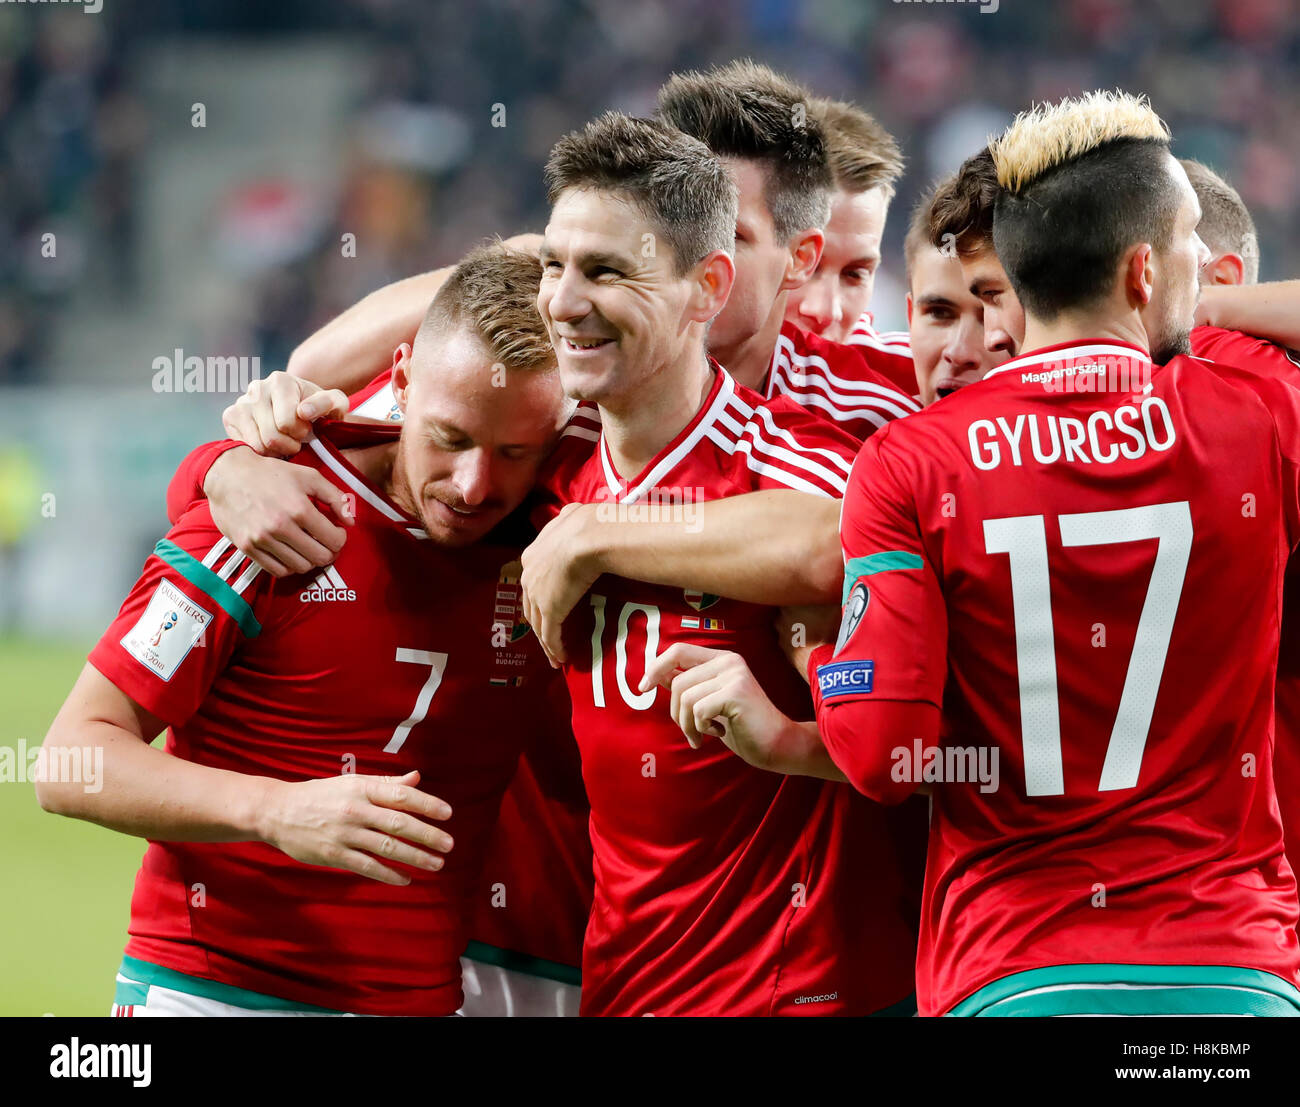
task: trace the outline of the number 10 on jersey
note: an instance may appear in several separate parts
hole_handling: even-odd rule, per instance
[[[645,643],[641,675],[645,672],[658,653],[661,619],[660,609],[654,605],[627,602],[623,605],[617,620],[615,634],[614,666],[617,688],[624,702],[634,710],[648,710],[654,702],[658,688],[652,688],[643,693],[634,693],[628,677],[628,659],[627,642],[629,623],[634,614],[641,613],[645,618]],[[589,598],[593,609],[594,621],[591,639],[592,653],[592,693],[595,706],[606,708],[604,681],[606,614],[607,597],[591,593]]]

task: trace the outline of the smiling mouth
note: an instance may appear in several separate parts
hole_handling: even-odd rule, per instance
[[[609,344],[614,340],[607,338],[573,338],[566,336],[561,336],[566,349],[573,352],[579,353],[593,351]]]

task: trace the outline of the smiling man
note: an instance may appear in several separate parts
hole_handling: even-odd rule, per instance
[[[888,209],[904,162],[896,141],[872,116],[849,102],[816,98],[809,107],[825,130],[833,183],[829,217],[823,229],[824,247],[816,270],[805,284],[791,291],[786,306],[786,319],[833,342],[846,343],[859,325],[870,326],[869,308],[881,259],[881,245]],[[910,388],[907,378],[894,382]]]
[[[1188,356],[1199,268],[1210,256],[1196,232],[1201,210],[1162,122],[1141,98],[1101,92],[1023,113],[989,151],[994,171],[993,236],[1027,318],[1022,353],[945,401],[871,439],[855,464],[842,522],[846,601],[839,639],[817,656],[818,730],[835,762],[862,791],[888,802],[933,782],[933,815],[917,981],[922,1015],[1300,1014],[1300,971],[1295,878],[1285,858],[1272,770],[1273,688],[1284,565],[1300,536],[1300,395],[1283,384]],[[778,716],[736,660],[667,651],[651,676],[670,685],[682,729],[706,731],[743,750],[802,747],[813,728]],[[997,755],[1002,781],[990,789],[965,777],[921,777],[900,754],[958,748]],[[1230,586],[1239,617],[1225,623],[1218,605],[1199,599]],[[1114,364],[1135,365],[1138,384],[1106,387]],[[809,748],[807,772],[822,773],[821,754]],[[1217,665],[1205,668],[1204,642],[1215,641]]]
[[[871,911],[869,902],[902,896],[902,878],[887,860],[874,867],[870,892],[853,881],[883,814],[841,784],[754,769],[718,746],[695,750],[681,742],[662,692],[637,690],[653,657],[670,642],[731,646],[748,659],[775,699],[807,718],[807,689],[784,655],[773,628],[773,608],[603,575],[565,623],[566,673],[590,804],[597,893],[583,953],[583,1011],[590,1014],[803,1014],[872,1012],[910,994],[910,972],[896,961],[881,963],[877,950],[910,946],[906,922],[899,912]],[[705,330],[726,301],[735,271],[729,252],[735,220],[735,185],[705,146],[662,124],[610,114],[558,142],[546,167],[553,208],[541,250],[543,273],[538,304],[552,336],[566,393],[583,400],[542,482],[556,504],[593,503],[612,511],[654,503],[713,500],[759,489],[786,489],[837,498],[856,447],[851,437],[787,400],[764,401],[704,355]],[[640,249],[647,233],[659,244],[653,254]]]
[[[830,122],[844,119],[800,84],[745,59],[705,71],[676,73],[660,88],[658,117],[703,142],[721,159],[738,185],[739,204],[735,235],[735,287],[709,332],[708,349],[741,384],[769,397],[784,395],[863,440],[887,423],[920,409],[911,396],[911,365],[892,352],[842,344],[804,330],[788,318],[789,299],[814,276],[822,255],[833,187],[832,152],[848,157],[843,146],[831,146]],[[873,221],[878,213],[883,227],[884,190],[876,190],[865,202]]]

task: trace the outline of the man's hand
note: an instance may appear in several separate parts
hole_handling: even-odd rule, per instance
[[[409,885],[410,877],[384,864],[379,858],[437,872],[454,843],[448,834],[425,820],[447,820],[452,809],[443,801],[418,790],[419,772],[413,771],[402,777],[348,775],[301,782],[271,782],[259,837],[302,863],[340,869],[393,885]]]
[[[245,443],[264,456],[291,458],[312,433],[312,423],[322,418],[343,418],[348,412],[348,397],[338,389],[322,390],[316,384],[277,370],[266,378],[252,380],[245,394],[223,412],[222,418],[228,437]]]
[[[259,456],[239,448],[229,450],[216,459],[205,478],[204,487],[217,528],[243,553],[277,579],[327,566],[334,560],[347,536],[313,501],[324,503],[339,521],[350,527],[356,514],[353,499],[311,467]]]
[[[562,642],[563,623],[573,608],[601,574],[595,538],[599,522],[596,516],[597,504],[568,504],[522,553],[521,594],[524,615],[554,668],[565,660]]]
[[[783,772],[777,760],[784,735],[793,722],[775,707],[758,684],[744,659],[737,653],[677,642],[657,657],[648,668],[639,688],[644,693],[656,684],[671,689],[670,714],[685,735],[692,748],[699,749],[707,737],[717,737],[733,752],[754,767]]]

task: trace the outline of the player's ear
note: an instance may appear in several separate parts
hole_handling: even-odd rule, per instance
[[[1225,253],[1213,259],[1207,267],[1208,283],[1223,285],[1241,285],[1245,283],[1245,265],[1244,260],[1240,255],[1233,253]]]
[[[395,348],[392,369],[392,382],[395,399],[401,411],[405,414],[407,403],[407,395],[411,381],[411,364],[412,348],[410,344],[404,343]]]
[[[912,323],[913,311],[913,298],[912,294],[909,290],[905,297],[906,312],[908,324],[910,329]]]
[[[825,242],[823,230],[811,228],[796,235],[791,241],[791,254],[780,290],[789,290],[801,287],[813,276],[821,259]]]
[[[715,250],[700,260],[692,270],[694,290],[688,305],[688,316],[692,321],[707,322],[716,316],[725,305],[735,281],[735,267],[733,259],[725,250]]]
[[[1123,266],[1123,281],[1128,298],[1140,308],[1149,304],[1152,298],[1155,282],[1155,262],[1154,251],[1149,243],[1140,243],[1132,248],[1126,256]]]

